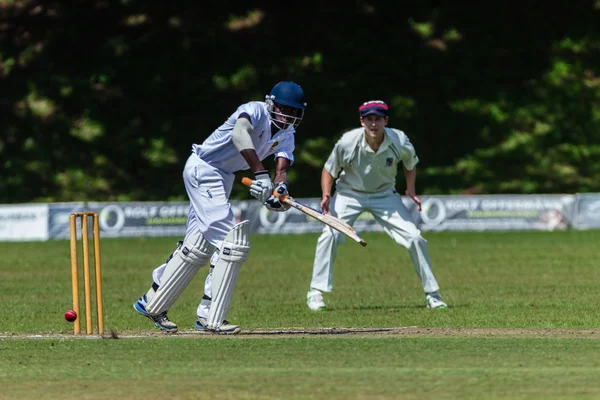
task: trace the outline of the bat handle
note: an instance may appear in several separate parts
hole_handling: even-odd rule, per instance
[[[274,190],[273,193],[274,196],[278,198],[282,203],[290,197],[287,195],[282,195],[278,194],[276,190]],[[247,177],[243,177],[241,181],[245,186],[251,186],[253,180],[252,179]]]
[[[243,177],[241,181],[245,186],[251,186],[252,182],[252,179],[247,177]]]

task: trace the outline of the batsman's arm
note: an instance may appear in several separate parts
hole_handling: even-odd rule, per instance
[[[251,138],[251,135],[253,131],[253,127],[249,115],[243,112],[238,118],[234,126],[232,133],[232,142],[250,167],[253,173],[265,171],[265,169],[257,154]]]
[[[276,161],[275,177],[274,177],[273,181],[276,186],[279,183],[283,183],[287,186],[289,186],[288,172],[291,165],[290,160],[283,157],[278,157]]]
[[[250,187],[250,194],[264,203],[270,197],[274,187],[268,170],[265,169],[259,157],[253,144],[251,136],[253,128],[249,114],[241,113],[237,120],[232,131],[232,141],[234,145],[246,162],[256,177]]]

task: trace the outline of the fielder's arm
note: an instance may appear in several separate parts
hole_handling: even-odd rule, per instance
[[[416,203],[418,207],[418,211],[421,211],[421,200],[417,197],[416,192],[415,186],[416,180],[416,166],[411,170],[405,169],[407,168],[403,166],[406,182],[406,189],[405,194],[409,197]]]
[[[320,205],[322,211],[326,214],[330,214],[330,209],[329,209],[331,198],[331,191],[333,186],[334,178],[328,170],[323,167],[321,177],[321,181],[322,197]]]

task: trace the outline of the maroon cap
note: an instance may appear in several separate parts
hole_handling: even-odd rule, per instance
[[[369,101],[362,104],[359,108],[360,117],[364,117],[370,114],[373,114],[384,117],[387,117],[388,113],[388,106],[385,102],[378,100],[372,100],[374,101]]]

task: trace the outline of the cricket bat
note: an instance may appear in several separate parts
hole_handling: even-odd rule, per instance
[[[329,226],[334,229],[350,238],[364,247],[368,244],[361,238],[353,227],[343,221],[332,215],[326,214],[311,208],[301,203],[296,201],[288,195],[280,195],[274,190],[273,195],[279,198],[280,201],[316,219],[322,223]],[[252,179],[245,177],[241,179],[244,185],[249,186],[252,184]]]

